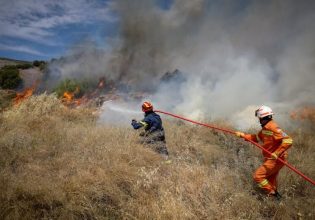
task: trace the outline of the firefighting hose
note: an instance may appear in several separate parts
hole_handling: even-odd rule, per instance
[[[206,127],[216,130],[223,131],[221,132],[229,133],[235,135],[235,132],[231,130],[226,129],[217,127],[215,126],[199,122],[170,113],[159,110],[155,110],[155,112],[164,114],[176,118],[193,123],[194,124],[200,125]],[[315,181],[305,175],[300,171],[291,165],[287,162],[281,159],[282,158],[277,158],[277,160],[284,164],[286,166],[290,169],[315,186]],[[246,138],[243,138],[247,141],[259,148],[263,151],[271,155],[272,153],[262,147],[262,146],[255,142]]]

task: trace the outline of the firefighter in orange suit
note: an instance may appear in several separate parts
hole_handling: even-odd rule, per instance
[[[277,190],[277,177],[281,168],[285,165],[276,159],[280,158],[285,161],[288,155],[286,151],[290,148],[293,142],[291,138],[283,131],[279,127],[276,123],[272,118],[273,112],[271,108],[266,106],[262,106],[255,111],[255,116],[259,118],[262,129],[258,134],[245,134],[241,132],[235,132],[236,136],[249,140],[256,142],[262,142],[262,146],[267,150],[272,153],[271,155],[263,151],[264,163],[254,173],[253,177],[258,186],[267,192],[269,196],[274,196],[278,199],[282,198],[281,197]]]

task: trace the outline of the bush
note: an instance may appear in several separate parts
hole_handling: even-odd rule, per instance
[[[69,92],[74,93],[75,97],[81,97],[87,90],[89,86],[88,85],[86,82],[79,82],[78,80],[72,79],[65,79],[65,80],[60,82],[55,88],[53,91],[57,94],[58,97],[62,97],[65,92]]]
[[[44,71],[46,68],[47,67],[47,63],[44,61],[40,61],[37,60],[33,61],[33,66],[35,67],[39,67],[41,71]]]
[[[33,62],[33,66],[39,67],[41,63],[40,61],[36,60],[34,61]]]
[[[22,63],[24,64],[19,64],[15,66],[19,69],[28,69],[33,67],[34,66],[30,63]]]
[[[33,61],[33,66],[39,67],[44,65],[47,63],[44,61],[40,61],[37,60]]]
[[[22,81],[22,79],[19,74],[19,72],[16,66],[4,66],[0,71],[0,87],[3,89],[14,89],[18,87]]]

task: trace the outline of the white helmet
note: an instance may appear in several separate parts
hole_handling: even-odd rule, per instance
[[[267,116],[270,116],[274,114],[271,108],[267,106],[262,106],[255,111],[255,116],[259,118],[263,118]]]

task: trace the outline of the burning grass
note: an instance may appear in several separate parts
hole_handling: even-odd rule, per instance
[[[18,105],[26,99],[30,97],[30,95],[31,97],[35,89],[35,87],[30,87],[32,88],[27,88],[23,91],[16,94],[16,97],[13,99],[13,103],[16,107]]]
[[[307,107],[301,108],[296,111],[291,112],[291,118],[294,120],[309,120],[313,122],[315,122],[315,107],[313,106],[309,106]]]
[[[280,189],[285,199],[280,203],[267,199],[258,193],[252,183],[251,174],[260,163],[259,152],[253,147],[233,138],[205,129],[175,121],[166,121],[165,125],[169,150],[171,154],[172,164],[167,164],[155,153],[139,144],[137,133],[128,128],[120,128],[97,124],[91,110],[82,108],[74,109],[66,108],[55,96],[42,95],[30,97],[17,107],[2,113],[0,117],[0,146],[1,150],[0,161],[0,219],[7,219],[135,219],[299,219],[314,219],[315,188],[285,168],[280,175]],[[314,152],[311,147],[315,144],[315,136],[306,136],[298,132],[294,135],[295,145],[290,152],[290,161],[306,173],[314,177]]]

